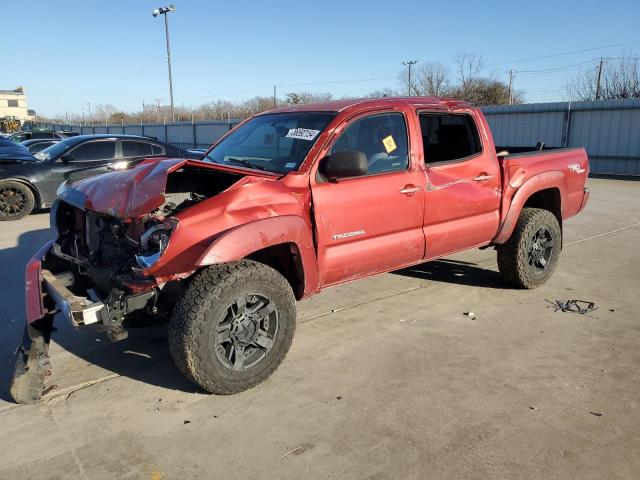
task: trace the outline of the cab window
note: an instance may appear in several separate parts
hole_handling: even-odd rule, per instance
[[[372,174],[406,170],[408,166],[408,145],[406,125],[403,114],[394,112],[367,116],[359,119],[350,124],[335,142],[329,154],[347,151],[358,151],[364,153],[367,158],[368,166],[368,174]]]
[[[473,120],[470,115],[450,114],[436,114],[427,113],[419,115],[425,162],[429,164],[452,161],[461,160],[474,155],[482,151],[477,129]]]

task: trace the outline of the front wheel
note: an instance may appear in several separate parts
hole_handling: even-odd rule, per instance
[[[196,274],[175,307],[169,327],[169,343],[172,356],[179,370],[194,382],[208,392],[219,394],[233,394],[252,388],[268,378],[282,362],[291,345],[295,329],[296,313],[295,297],[287,280],[274,269],[254,261],[242,261],[210,266]]]
[[[497,251],[498,267],[505,280],[517,287],[529,289],[535,288],[545,283],[555,270],[561,248],[561,230],[557,219],[554,214],[547,210],[532,208],[524,208],[522,211],[512,235],[506,243],[498,247]]]
[[[27,216],[34,208],[35,204],[35,199],[33,193],[30,188],[22,183],[14,181],[5,181],[0,183],[0,221],[4,221],[17,220]]]

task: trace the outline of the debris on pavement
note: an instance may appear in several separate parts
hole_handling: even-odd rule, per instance
[[[191,423],[191,421],[189,420],[184,420],[183,423],[185,425]]]
[[[598,309],[593,302],[583,300],[573,299],[564,301],[558,300],[552,301],[545,299],[552,306],[548,308],[554,308],[554,312],[563,311],[561,312],[577,313],[585,315],[589,313]]]
[[[336,398],[337,400],[341,400],[344,398],[341,396],[337,396]]]
[[[603,415],[602,413],[598,412],[590,411],[589,413],[595,416],[600,417]]]
[[[471,317],[471,320],[476,320],[477,318],[475,313],[471,311],[467,311],[469,312],[463,312],[463,315],[470,317]]]

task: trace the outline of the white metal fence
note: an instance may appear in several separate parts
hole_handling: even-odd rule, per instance
[[[508,146],[533,146],[540,140],[549,146],[558,147],[568,146],[585,147],[590,157],[591,171],[598,174],[631,175],[640,177],[640,99],[626,99],[586,102],[568,102],[495,106],[482,107],[483,111],[489,122],[496,144]],[[98,125],[92,126],[44,124],[40,126],[80,132],[84,134],[97,133],[119,133],[150,136],[182,148],[206,148],[237,124],[239,120],[221,121],[185,122],[165,124],[113,125]]]

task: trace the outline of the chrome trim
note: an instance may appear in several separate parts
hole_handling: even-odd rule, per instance
[[[48,270],[42,268],[41,273],[43,279],[44,287],[54,301],[64,317],[72,324],[76,326],[88,325],[98,323],[101,319],[99,313],[106,306],[101,302],[97,301],[93,301],[85,297],[77,296],[64,285],[68,282],[69,272],[57,275],[54,274]]]

